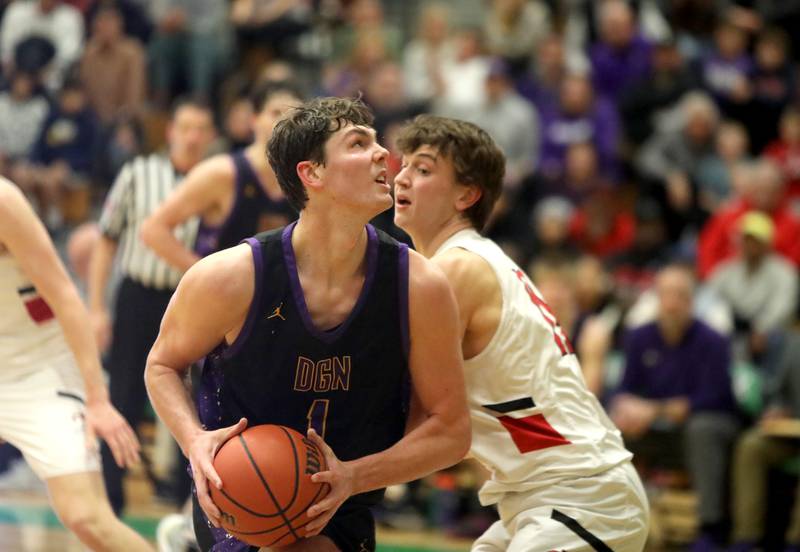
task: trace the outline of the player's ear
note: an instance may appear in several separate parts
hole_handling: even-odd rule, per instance
[[[298,163],[296,168],[298,176],[304,185],[308,187],[313,187],[315,188],[320,187],[321,166],[312,161],[306,160]]]
[[[459,192],[456,198],[456,206],[459,211],[465,211],[477,203],[482,196],[482,190],[476,184],[460,185],[459,188]]]

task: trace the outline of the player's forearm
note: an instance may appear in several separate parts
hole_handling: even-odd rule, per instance
[[[88,403],[108,400],[108,391],[104,379],[97,346],[88,324],[89,316],[86,308],[74,288],[70,286],[61,290],[51,306],[58,321],[61,326],[66,341],[74,356],[85,386],[86,398]]]
[[[361,493],[421,478],[433,472],[450,466],[461,460],[468,452],[471,440],[471,430],[469,417],[465,416],[452,420],[446,420],[434,414],[426,419],[397,443],[385,451],[354,460],[347,463],[353,471],[355,487],[354,494]]]
[[[148,358],[145,374],[145,382],[147,391],[154,409],[159,417],[170,430],[187,458],[190,444],[196,435],[203,431],[187,385],[181,372],[174,369],[160,364]]]
[[[90,262],[89,271],[88,293],[89,307],[93,312],[106,311],[105,298],[105,293],[112,264],[116,251],[117,243],[109,238],[101,235],[94,248]]]
[[[172,266],[184,272],[186,271],[199,260],[199,256],[185,247],[174,235],[170,227],[155,219],[150,218],[144,221],[141,229],[140,236],[147,246],[151,248],[156,254]]]

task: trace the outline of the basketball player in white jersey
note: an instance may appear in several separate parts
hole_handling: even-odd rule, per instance
[[[10,181],[0,178],[0,438],[18,448],[33,470],[46,484],[52,505],[62,523],[90,549],[100,551],[139,551],[152,549],[145,540],[115,517],[107,500],[101,477],[96,435],[107,441],[118,465],[131,465],[139,460],[139,444],[130,427],[110,403],[87,313],[76,289],[70,280],[43,226],[22,194]]]
[[[497,504],[501,519],[473,544],[472,552],[609,552],[642,552],[647,535],[648,513],[647,499],[620,435],[586,385],[568,339],[534,285],[494,242],[479,236],[501,191],[505,160],[503,155],[485,131],[470,123],[423,114],[401,130],[397,144],[403,155],[403,168],[395,179],[395,223],[412,237],[416,249],[443,268],[457,296],[461,318],[462,348],[473,431],[471,454],[493,474],[478,493],[482,504]]]

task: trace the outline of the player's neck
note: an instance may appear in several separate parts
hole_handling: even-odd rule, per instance
[[[437,227],[431,228],[428,232],[410,233],[416,250],[427,258],[433,257],[442,245],[451,237],[458,232],[467,229],[474,228],[469,220],[460,217],[456,217]]]
[[[331,216],[310,214],[304,210],[301,214],[292,235],[292,243],[299,271],[313,274],[332,283],[345,280],[359,274],[363,269],[368,241],[365,222],[357,222],[334,220]]]

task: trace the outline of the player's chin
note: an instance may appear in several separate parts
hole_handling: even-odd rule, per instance
[[[393,221],[396,226],[404,231],[407,231],[408,218],[405,214],[398,210],[396,205],[395,205]]]

